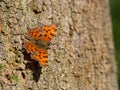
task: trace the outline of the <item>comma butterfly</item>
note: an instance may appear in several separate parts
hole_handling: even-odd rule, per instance
[[[46,66],[48,62],[48,57],[47,52],[46,48],[47,50],[48,45],[52,38],[55,34],[57,29],[57,25],[55,24],[52,25],[48,26],[43,26],[39,28],[36,28],[29,30],[28,34],[26,35],[26,39],[28,39],[24,41],[24,46],[28,53],[31,53],[31,57],[36,60],[41,64],[39,65]]]

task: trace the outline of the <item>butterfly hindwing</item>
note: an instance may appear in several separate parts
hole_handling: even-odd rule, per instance
[[[39,52],[31,55],[33,59],[37,60],[42,66],[46,66],[48,62],[48,59],[47,50],[40,49]]]
[[[24,41],[24,46],[26,49],[28,53],[33,53],[37,51],[38,49],[36,46],[27,40]]]
[[[30,42],[26,40],[24,43],[25,49],[26,47],[27,52],[32,54],[31,57],[37,61],[43,66],[46,66],[48,61],[48,59],[47,50],[37,48],[35,45]]]

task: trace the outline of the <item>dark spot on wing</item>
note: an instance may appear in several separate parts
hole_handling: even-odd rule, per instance
[[[48,58],[48,56],[43,56],[44,58]]]
[[[47,34],[43,35],[46,36],[47,36]]]
[[[52,36],[55,34],[51,33],[49,34]]]

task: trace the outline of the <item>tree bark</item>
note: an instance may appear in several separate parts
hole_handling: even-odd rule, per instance
[[[0,35],[0,90],[118,90],[116,73],[117,71],[114,55],[114,49],[112,33],[110,17],[109,12],[109,5],[108,0],[0,0],[0,22],[1,26]],[[26,53],[23,45],[24,39],[25,34],[27,33],[29,28],[39,27],[40,23],[47,25],[54,24],[52,23],[57,23],[58,25],[57,33],[51,42],[49,46],[48,53],[48,57],[49,59],[47,67],[40,67],[38,63],[32,59],[31,59],[30,55]]]

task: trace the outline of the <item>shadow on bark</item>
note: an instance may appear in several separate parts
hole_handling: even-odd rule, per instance
[[[26,50],[23,50],[24,52],[23,51],[24,59],[25,60],[29,61],[26,63],[26,65],[25,69],[30,69],[33,73],[32,72],[33,78],[34,81],[35,79],[35,82],[38,82],[39,79],[41,74],[41,70],[42,68],[38,62],[31,58],[30,54],[28,54]]]

